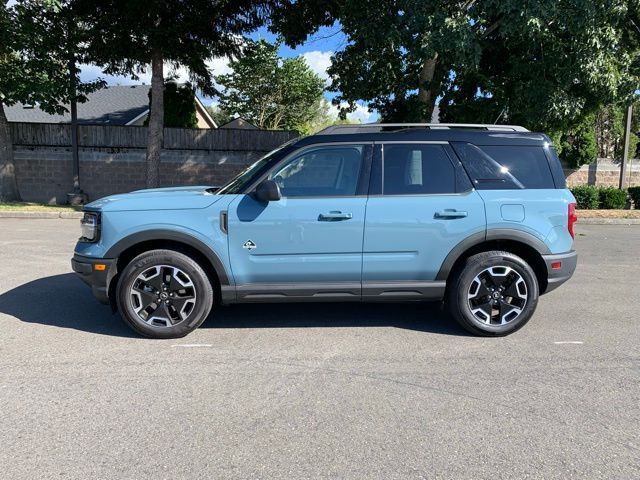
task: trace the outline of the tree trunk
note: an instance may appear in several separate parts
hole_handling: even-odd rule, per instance
[[[0,101],[0,201],[4,202],[21,200],[17,185],[14,161],[13,160],[13,146],[8,121],[4,111],[4,106]]]
[[[148,126],[148,138],[146,158],[146,184],[147,188],[154,188],[159,186],[159,176],[160,158],[163,142],[164,116],[164,87],[163,64],[163,57],[162,52],[158,49],[153,49],[152,54],[151,102]]]
[[[78,132],[77,103],[76,66],[75,57],[71,56],[68,66],[69,72],[69,81],[71,97],[70,102],[71,127],[72,153],[73,194],[80,194],[79,161]]]
[[[438,55],[436,52],[433,57],[425,61],[421,70],[419,78],[419,84],[418,99],[420,103],[424,105],[421,121],[430,124],[435,104],[436,95],[435,88],[433,81],[438,60]]]

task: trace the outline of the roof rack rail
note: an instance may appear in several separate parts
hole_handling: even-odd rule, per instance
[[[373,131],[378,132],[387,129],[426,128],[431,130],[446,129],[480,129],[490,131],[529,132],[529,130],[521,126],[513,125],[479,124],[447,123],[371,123],[367,124],[358,124],[336,125],[330,126],[317,133],[322,135],[333,134],[365,133]]]

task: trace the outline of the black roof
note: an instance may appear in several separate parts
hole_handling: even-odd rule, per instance
[[[340,143],[399,141],[410,142],[441,141],[448,142],[453,141],[466,142],[478,145],[524,145],[541,146],[546,142],[552,143],[546,134],[522,131],[495,131],[483,129],[465,128],[441,128],[436,129],[413,127],[410,128],[371,132],[362,131],[353,133],[335,133],[335,131],[324,132],[311,136],[305,137],[297,141],[295,145],[302,146],[311,145],[319,143]]]
[[[88,100],[84,103],[78,103],[78,123],[86,124],[125,125],[149,110],[149,85],[131,85],[129,86],[108,86],[87,95]],[[43,111],[36,105],[31,106],[18,103],[11,106],[5,106],[5,110],[8,121],[13,122],[58,123],[70,123],[70,116],[69,112],[59,115],[51,115]],[[67,111],[70,106],[66,105]]]

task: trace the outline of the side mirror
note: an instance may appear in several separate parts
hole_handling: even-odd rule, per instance
[[[275,181],[271,180],[264,180],[257,186],[255,191],[255,195],[257,199],[264,202],[277,201],[281,199],[282,197],[279,186]]]

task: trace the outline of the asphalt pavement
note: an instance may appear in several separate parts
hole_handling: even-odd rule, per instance
[[[492,339],[470,337],[433,304],[338,304],[244,305],[219,308],[198,331],[181,340],[148,340],[135,336],[109,308],[95,302],[89,290],[70,270],[69,260],[79,231],[77,220],[0,219],[0,477],[8,479],[89,478],[112,479],[260,479],[389,479],[640,478],[640,226],[578,225],[579,265],[573,280],[540,299],[537,313],[527,326],[509,337]]]

